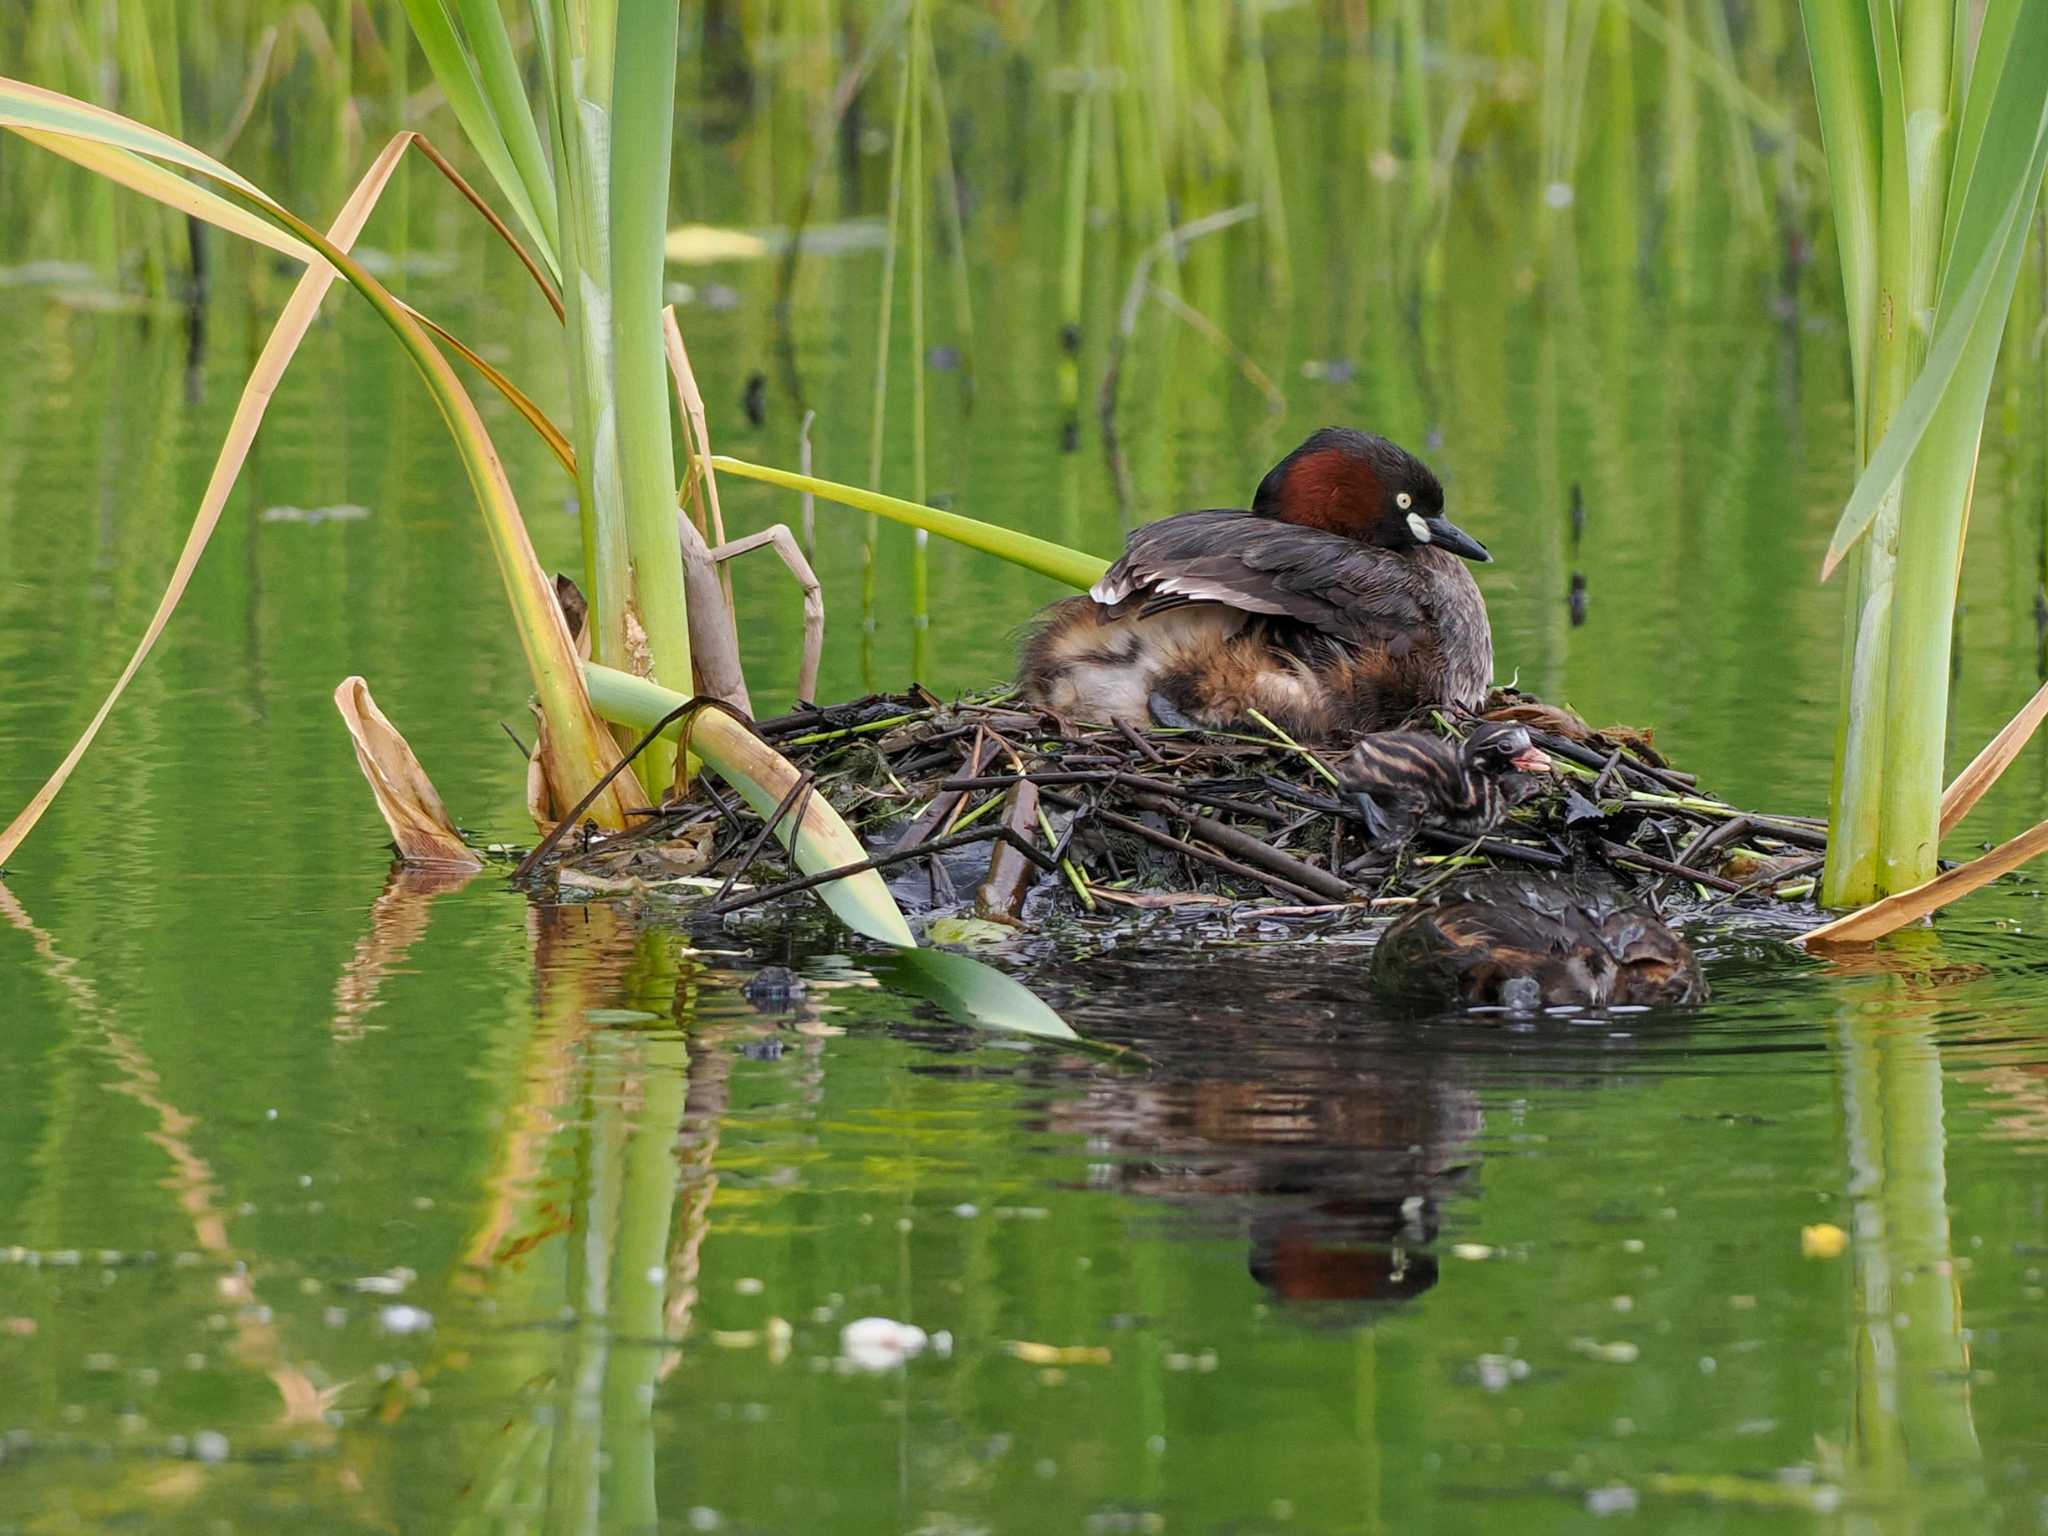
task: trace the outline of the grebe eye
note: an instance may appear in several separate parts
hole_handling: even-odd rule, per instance
[[[1398,508],[1405,511],[1413,505],[1413,499],[1410,493],[1404,491],[1397,493],[1396,502]]]

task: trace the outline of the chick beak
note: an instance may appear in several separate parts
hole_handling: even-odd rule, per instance
[[[1429,544],[1478,563],[1491,563],[1492,557],[1485,547],[1446,518],[1441,515],[1424,519],[1423,524],[1429,535]]]
[[[1551,759],[1544,751],[1532,744],[1511,759],[1513,766],[1521,772],[1536,774],[1548,773],[1551,768]]]

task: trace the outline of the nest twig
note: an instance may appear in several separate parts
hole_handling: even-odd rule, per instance
[[[562,854],[566,870],[687,833],[704,852],[694,885],[713,892],[711,915],[763,907],[858,870],[883,870],[907,905],[954,906],[967,891],[981,916],[1016,924],[1098,906],[1157,908],[1255,903],[1275,917],[1340,915],[1408,904],[1453,875],[1485,866],[1559,872],[1598,870],[1645,895],[1688,895],[1717,904],[1797,900],[1826,836],[1822,822],[1746,811],[1701,791],[1696,778],[1667,764],[1643,734],[1618,727],[1596,732],[1572,715],[1515,692],[1497,691],[1484,714],[1523,723],[1557,768],[1500,826],[1477,838],[1426,825],[1401,847],[1377,847],[1314,753],[1264,728],[1206,734],[1072,723],[998,693],[944,703],[920,688],[761,720],[754,728],[795,763],[802,776],[780,814],[798,813],[811,794],[822,796],[859,832],[871,856],[836,870],[778,879],[784,858],[763,819],[703,783],[691,798],[626,834]]]

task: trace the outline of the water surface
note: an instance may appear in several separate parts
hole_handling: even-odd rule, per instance
[[[2048,1088],[2039,886],[2014,881],[1879,957],[1827,965],[1798,956],[1771,924],[1700,929],[1715,1001],[1695,1014],[1497,1025],[1390,1018],[1364,992],[1360,948],[1307,936],[1100,927],[1004,959],[1086,1034],[1143,1051],[1148,1068],[972,1034],[878,981],[873,956],[819,919],[722,930],[662,909],[534,905],[489,873],[458,887],[397,880],[328,694],[360,671],[479,838],[519,840],[523,670],[462,475],[406,365],[362,309],[337,299],[282,390],[231,512],[167,638],[0,892],[0,1381],[0,1530],[1565,1531],[1603,1516],[1655,1530],[2040,1530],[2048,1520],[2039,1388],[2048,1358]],[[966,511],[1109,552],[1133,520],[1244,498],[1270,461],[1326,420],[1373,426],[1425,451],[1496,563],[1481,572],[1504,674],[1591,717],[1634,722],[1731,798],[1809,814],[1824,805],[1839,615],[1811,575],[1851,473],[1843,341],[1826,264],[1787,273],[1771,240],[1737,240],[1710,184],[1698,257],[1673,257],[1649,166],[1622,190],[1643,201],[1641,254],[1614,255],[1592,177],[1577,210],[1546,210],[1512,150],[1480,149],[1420,235],[1405,196],[1309,153],[1346,85],[1337,56],[1281,53],[1289,268],[1252,224],[1191,249],[1180,287],[1277,381],[1284,412],[1165,310],[1148,311],[1123,368],[1121,495],[1093,405],[1138,239],[1097,206],[1078,384],[1063,380],[1057,307],[1061,177],[1044,98],[989,89],[966,163],[974,367],[931,371],[930,488]],[[196,358],[181,307],[154,301],[47,211],[6,236],[0,352],[0,806],[21,804],[85,721],[147,618],[286,275],[221,251]],[[772,263],[676,270],[722,449],[789,464],[808,407],[822,473],[864,480],[879,253],[861,244],[806,264],[787,334],[774,326]],[[921,679],[943,691],[1003,675],[1014,630],[1053,587],[935,543],[929,630],[908,611],[909,536],[884,530],[876,608],[860,612],[861,521],[821,507],[817,559],[830,613],[825,698]],[[1994,400],[1966,571],[1953,756],[1964,758],[2032,691],[2042,483],[2039,374],[2016,366]],[[421,303],[553,401],[551,321],[483,237],[420,182],[371,232]],[[764,162],[803,136],[745,117],[735,138],[686,128],[687,197],[725,223],[771,224],[791,205]],[[739,581],[759,705],[786,705],[796,658],[794,591],[759,566]],[[577,558],[561,477],[509,414],[487,405],[545,560]],[[1950,852],[2048,814],[2048,754],[2030,749]],[[925,1329],[923,1353],[878,1372],[842,1352],[842,1329],[870,1315]],[[897,342],[884,487],[911,488],[906,343]],[[809,979],[794,1009],[763,1013],[737,987],[769,962]],[[872,133],[835,191],[849,213],[882,207]],[[729,483],[735,530],[797,516],[792,502]],[[314,207],[333,204],[319,160],[276,171]],[[9,196],[41,206],[56,173],[21,171]],[[739,405],[754,373],[766,382],[759,425]],[[21,264],[84,260],[58,283]],[[961,343],[935,298],[934,342]]]

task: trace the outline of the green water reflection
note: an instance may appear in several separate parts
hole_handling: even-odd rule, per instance
[[[2039,1530],[2048,1520],[2039,1390],[2048,1357],[2048,1108],[2038,885],[2010,884],[1880,964],[1821,966],[1753,928],[1703,932],[1716,1001],[1699,1015],[1497,1030],[1380,1018],[1344,946],[1193,940],[1164,924],[1014,963],[1081,1031],[1144,1051],[1149,1069],[968,1035],[882,986],[828,926],[694,930],[672,911],[530,906],[496,880],[396,880],[328,694],[343,674],[365,673],[466,824],[486,839],[522,837],[520,764],[496,725],[523,726],[523,670],[459,471],[404,363],[359,310],[337,303],[289,378],[185,610],[1,891],[0,1530],[1460,1531],[1585,1529],[1600,1513],[1658,1530]],[[1734,143],[1636,32],[1593,34],[1581,129],[1478,91],[1442,203],[1328,160],[1325,139],[1385,147],[1400,89],[1391,56],[1295,41],[1269,55],[1285,211],[1191,247],[1178,290],[1257,360],[1286,398],[1276,415],[1228,357],[1159,308],[1134,333],[1118,393],[1123,497],[1093,410],[1125,281],[1151,230],[1110,216],[1145,193],[1137,168],[1106,162],[1091,195],[1079,363],[1061,350],[1064,160],[1043,146],[1072,103],[942,32],[962,119],[975,368],[931,371],[931,488],[966,510],[1106,551],[1136,518],[1235,500],[1309,427],[1343,419],[1428,447],[1459,515],[1499,556],[1482,574],[1504,672],[1599,719],[1632,720],[1734,797],[1807,812],[1823,803],[1838,615],[1810,578],[1848,478],[1849,409],[1828,267],[1744,221],[1759,170],[1727,146],[1673,182],[1672,136]],[[147,616],[287,274],[219,250],[202,347],[123,256],[149,233],[7,144],[0,295],[0,805],[19,805],[83,723]],[[860,242],[803,264],[788,330],[776,327],[772,263],[681,269],[683,316],[724,450],[789,464],[808,408],[821,474],[863,474],[879,252]],[[2043,490],[2039,362],[2015,356],[1985,444],[1965,587],[1954,741],[1964,757],[2032,691]],[[429,310],[547,397],[550,318],[482,237],[420,183],[369,234]],[[790,54],[784,84],[691,121],[681,197],[733,224],[785,218],[811,133],[797,85],[832,82],[831,61]],[[860,520],[818,509],[828,697],[908,680],[919,634],[907,606],[910,538],[883,530],[873,626],[862,625]],[[1045,584],[934,543],[927,683],[954,688],[995,677]],[[798,659],[795,593],[758,567],[737,578],[759,705],[785,704]],[[486,404],[545,560],[576,560],[561,475],[507,413]],[[247,143],[272,185],[331,207],[339,170],[272,122]],[[2028,752],[1951,851],[2044,815],[2048,754]],[[901,1368],[871,1373],[841,1353],[842,1328],[866,1315],[917,1325],[930,1342]],[[872,122],[825,183],[824,218],[882,205]],[[736,988],[771,961],[809,978],[804,1000],[763,1013]],[[735,533],[797,510],[737,483],[723,497]],[[1787,17],[1765,7],[1744,47],[1797,51]],[[910,487],[908,429],[890,432],[884,486]],[[1848,1233],[1839,1258],[1806,1256],[1802,1228]],[[759,425],[739,405],[755,373],[767,380]],[[1537,193],[1576,166],[1572,208]]]

